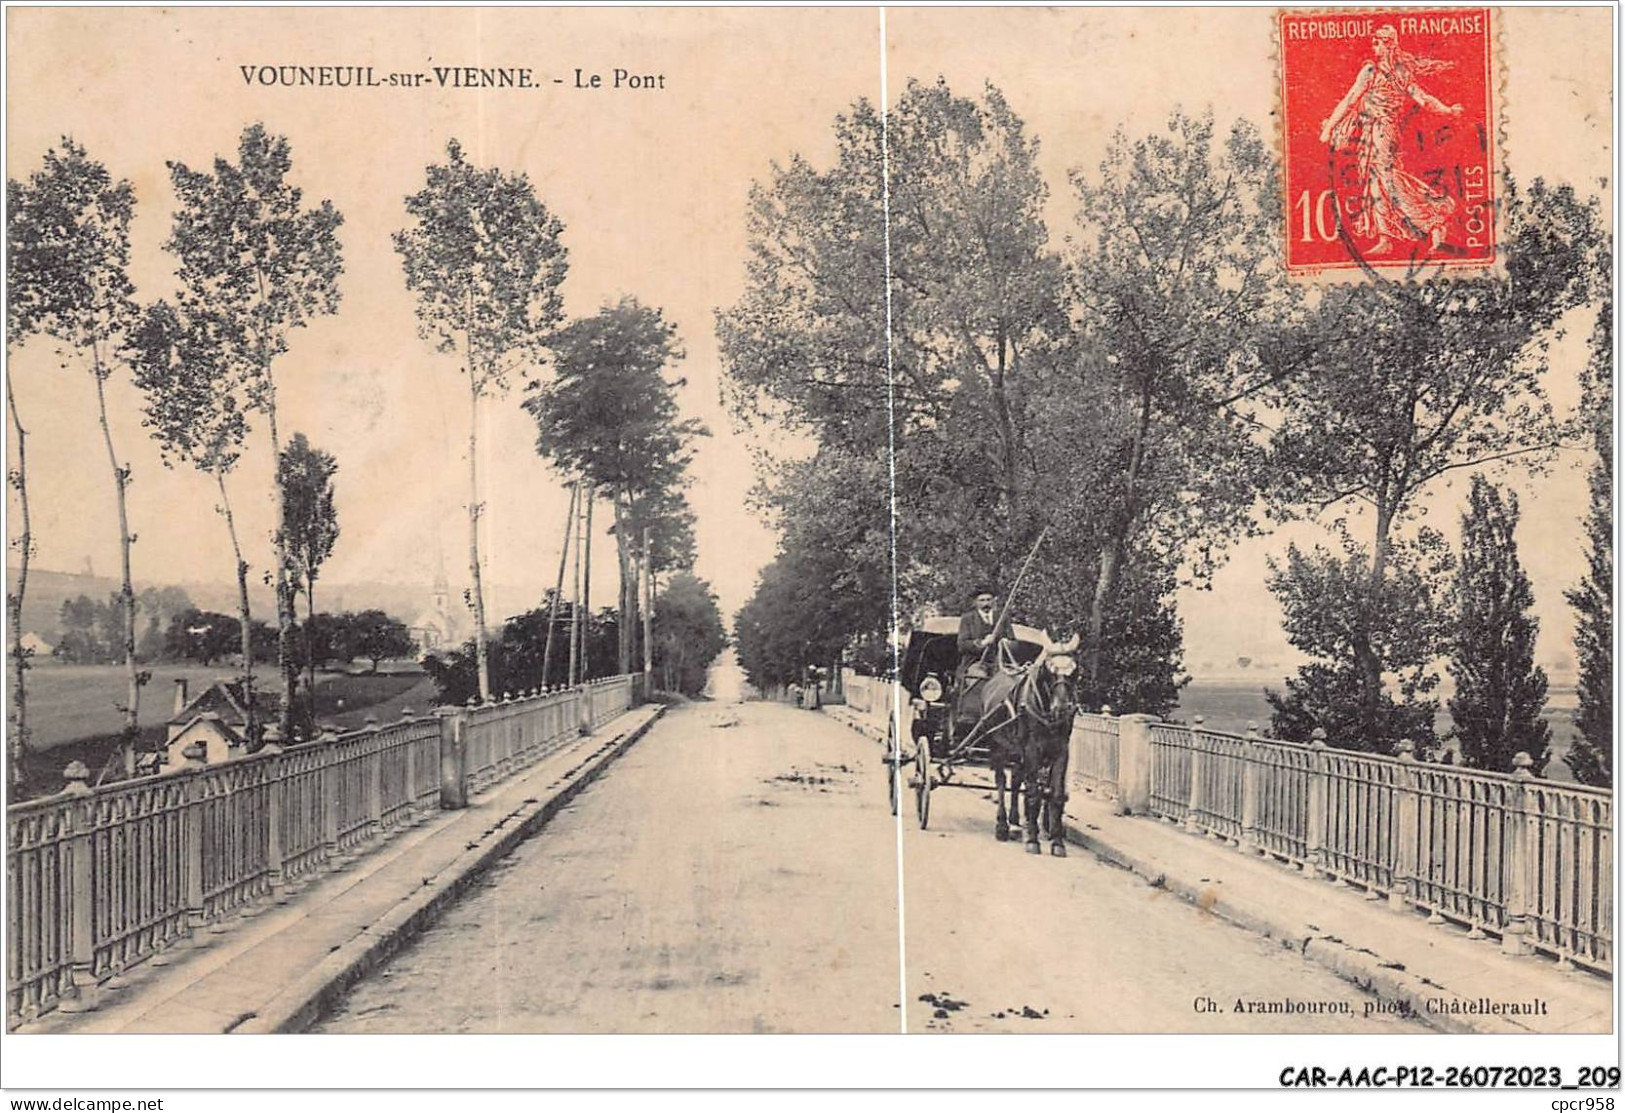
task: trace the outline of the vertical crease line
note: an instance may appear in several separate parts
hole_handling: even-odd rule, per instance
[[[900,763],[901,736],[900,662],[898,653],[899,611],[898,593],[895,381],[893,371],[893,314],[890,211],[889,110],[886,45],[886,8],[878,8],[882,170],[882,198],[886,361],[890,589],[890,621],[888,635],[891,666],[889,744],[887,758],[898,781],[894,834],[897,871],[899,1032],[907,1034],[906,929],[903,842],[902,771]]]

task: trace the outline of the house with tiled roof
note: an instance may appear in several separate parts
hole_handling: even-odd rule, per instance
[[[167,722],[164,765],[171,770],[186,764],[185,751],[196,743],[203,746],[205,763],[214,764],[245,756],[255,749],[248,735],[248,713],[242,680],[217,680],[194,697],[188,697],[188,684],[184,677],[175,680],[175,711]],[[264,742],[274,741],[276,737],[276,704],[267,693],[255,690],[253,702]]]

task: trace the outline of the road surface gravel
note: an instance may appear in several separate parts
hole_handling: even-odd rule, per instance
[[[713,687],[723,698],[677,707],[542,831],[502,862],[422,936],[353,990],[315,1031],[387,1033],[860,1033],[919,1032],[1403,1032],[1421,1029],[1414,1021],[1364,1013],[1372,998],[1275,941],[1263,939],[1074,848],[1070,857],[1032,856],[991,836],[992,804],[979,789],[943,788],[934,793],[931,830],[919,831],[906,796],[902,836],[907,983],[899,993],[898,830],[886,806],[880,746],[816,712],[726,698],[738,688],[733,679]]]

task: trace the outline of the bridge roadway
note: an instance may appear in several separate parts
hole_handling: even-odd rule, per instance
[[[878,747],[825,716],[776,704],[720,700],[676,708],[618,763],[392,961],[361,983],[314,1030],[323,1032],[422,1033],[895,1032],[899,1030],[897,829],[886,805]],[[1035,857],[991,837],[990,804],[979,790],[943,790],[934,795],[931,831],[902,830],[906,953],[905,1020],[909,1031],[1126,1032],[1406,1032],[1421,1028],[1412,1021],[1362,1014],[1369,997],[1321,967],[1074,849],[1069,858]],[[1347,1006],[1349,1014],[1236,1014],[1237,1000]],[[1197,998],[1210,998],[1225,1012],[1198,1012]]]

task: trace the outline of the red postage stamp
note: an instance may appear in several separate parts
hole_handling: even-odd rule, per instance
[[[1293,275],[1412,273],[1424,268],[1490,268],[1496,264],[1497,111],[1492,11],[1484,7],[1420,10],[1388,9],[1280,12],[1279,23],[1286,268]]]

